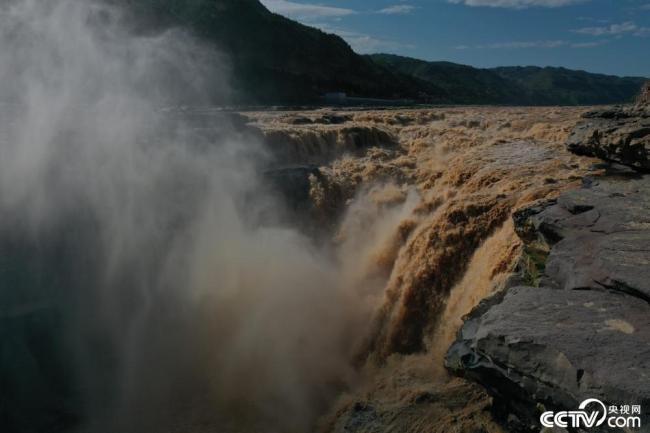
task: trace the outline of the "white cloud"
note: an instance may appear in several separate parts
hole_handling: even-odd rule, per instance
[[[301,3],[285,0],[261,0],[261,3],[272,12],[280,14],[298,20],[307,20],[323,18],[336,18],[351,15],[357,13],[353,9],[325,6],[315,4]]]
[[[606,40],[600,40],[602,41],[584,42],[576,42],[571,44],[572,49],[573,48],[592,48],[604,45],[608,43],[610,41]]]
[[[448,0],[449,3],[460,4],[476,7],[495,7],[517,9],[523,9],[531,7],[544,7],[551,8],[568,6],[586,2],[591,0]]]
[[[395,15],[403,15],[411,13],[417,7],[410,5],[403,4],[405,5],[395,5],[387,7],[378,11],[378,12],[382,14]]]
[[[576,33],[594,36],[612,35],[617,36],[629,34],[637,36],[644,36],[650,34],[650,28],[646,27],[641,27],[630,21],[622,23],[596,27],[586,27],[573,30]]]
[[[514,42],[498,43],[489,45],[488,48],[494,49],[511,48],[554,48],[566,45],[566,41],[560,40],[547,40],[545,41],[536,41],[518,42]]]
[[[404,49],[413,49],[414,45],[400,43],[395,41],[377,38],[369,35],[360,34],[346,36],[340,35],[342,37],[348,42],[355,52],[362,54],[368,54],[387,51],[392,51]]]
[[[474,49],[514,49],[537,48],[556,48],[569,45],[569,42],[562,40],[544,40],[540,41],[521,41],[503,42],[470,46],[466,45],[461,45],[454,47],[459,50]]]
[[[578,21],[590,22],[594,23],[605,24],[611,22],[611,20],[607,19],[590,17],[586,16],[582,16],[577,18]]]
[[[371,35],[330,26],[329,24],[323,23],[314,23],[313,26],[318,28],[325,32],[335,34],[344,39],[352,48],[356,52],[362,54],[367,54],[385,51],[393,51],[403,49],[413,49],[414,45],[405,44],[395,41],[379,38]]]
[[[543,40],[539,41],[521,41],[505,42],[477,45],[459,45],[453,48],[458,50],[481,49],[531,49],[535,48],[544,49],[550,49],[563,47],[578,48],[591,48],[603,45],[609,42],[609,40],[605,40],[586,42],[572,42],[564,40]]]
[[[328,33],[336,34],[344,39],[356,52],[364,54],[385,51],[393,51],[403,49],[412,49],[413,45],[400,43],[363,33],[346,30],[331,24],[343,17],[359,13],[352,9],[326,6],[310,3],[304,3],[286,0],[260,0],[262,4],[271,11],[308,24]],[[405,4],[387,7],[377,12],[384,14],[406,14],[412,12],[416,7]],[[375,13],[370,10],[365,13]]]

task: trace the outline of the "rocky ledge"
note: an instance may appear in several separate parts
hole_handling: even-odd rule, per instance
[[[650,85],[646,85],[645,89],[639,98],[637,105],[625,107],[615,107],[593,111],[584,114],[582,119],[578,124],[570,136],[567,143],[568,149],[577,154],[599,157],[606,160],[628,165],[642,171],[650,172]]]
[[[583,188],[565,193],[556,200],[541,202],[516,212],[514,216],[517,232],[525,244],[519,276],[513,279],[504,290],[479,304],[466,318],[456,341],[446,354],[445,365],[452,372],[483,385],[494,398],[494,412],[512,432],[541,431],[539,416],[543,411],[575,411],[581,402],[589,398],[596,398],[608,405],[641,405],[642,429],[633,431],[650,431],[650,176],[642,174],[649,168],[650,110],[638,107],[600,111],[598,117],[588,113],[567,142],[569,150],[601,156],[628,165],[604,164],[595,168],[605,168],[604,176],[584,179]],[[633,155],[615,146],[632,144],[639,150]],[[600,431],[616,431],[602,425]],[[633,112],[646,114],[630,117]]]
[[[521,211],[515,216],[520,233],[529,245],[547,245],[550,251],[539,281],[540,287],[522,286],[512,287],[484,301],[470,313],[446,358],[446,366],[454,372],[482,384],[495,398],[496,408],[504,417],[512,431],[540,431],[539,416],[542,410],[574,410],[586,398],[597,398],[608,404],[642,405],[647,411],[650,405],[650,175],[636,179],[604,179],[587,183],[582,189],[565,194],[556,201],[544,203]]]

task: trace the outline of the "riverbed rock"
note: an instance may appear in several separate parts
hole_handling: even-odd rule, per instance
[[[445,364],[453,372],[482,384],[495,398],[495,407],[501,411],[511,431],[540,431],[539,417],[541,410],[575,410],[580,402],[588,398],[597,398],[611,405],[639,405],[650,411],[650,175],[637,178],[604,178],[588,180],[583,188],[565,193],[556,200],[536,204],[515,214],[515,222],[524,242],[546,244],[550,251],[539,287],[513,287],[485,300],[468,315],[456,341],[448,351]],[[643,425],[650,428],[650,419],[644,414]]]
[[[608,404],[637,404],[647,408],[650,400],[650,305],[631,296],[620,293],[564,290],[530,287],[515,287],[506,292],[504,296],[487,301],[488,307],[478,308],[470,314],[462,329],[458,340],[449,351],[446,361],[448,367],[481,384],[503,405],[522,422],[518,430],[540,431],[538,420],[541,406],[546,410],[576,410],[581,401],[595,397]]]
[[[576,154],[592,156],[623,164],[643,172],[650,172],[650,105],[646,103],[641,103],[633,107],[614,107],[589,112],[584,114],[582,119],[575,127],[567,140],[567,148]],[[644,101],[647,96],[642,96],[639,101]]]
[[[546,264],[546,282],[551,286],[569,290],[610,290],[626,292],[650,302],[650,175],[639,179],[619,179],[597,180],[591,183],[589,187],[567,192],[558,199],[556,204],[531,217],[532,223],[547,243],[554,244]]]

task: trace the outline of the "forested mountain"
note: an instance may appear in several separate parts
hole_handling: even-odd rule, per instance
[[[169,27],[182,27],[226,54],[232,64],[236,102],[270,104],[319,103],[325,93],[340,92],[352,97],[391,99],[404,99],[419,103],[545,105],[601,104],[631,101],[645,79],[630,77],[622,78],[560,68],[514,67],[483,69],[446,62],[431,62],[393,55],[381,54],[363,56],[355,53],[343,39],[270,12],[257,0],[112,0],[126,5],[136,29],[144,31]]]

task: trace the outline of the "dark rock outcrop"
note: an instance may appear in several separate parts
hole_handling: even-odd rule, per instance
[[[650,105],[648,105],[648,85],[639,100],[639,104],[633,107],[614,107],[588,112],[583,115],[583,120],[578,123],[567,140],[567,148],[571,151],[578,154],[598,157],[610,161],[626,165],[643,172],[650,172]]]
[[[642,106],[646,106],[650,105],[650,81],[649,81],[644,84],[644,85],[637,99],[637,105]]]
[[[557,201],[544,202],[515,214],[515,222],[524,242],[546,244],[550,251],[539,287],[517,287],[506,290],[484,301],[469,314],[446,358],[446,366],[454,372],[482,384],[495,398],[495,406],[508,419],[511,431],[540,431],[539,417],[541,410],[576,410],[580,402],[588,398],[597,398],[610,405],[641,405],[647,411],[650,404],[650,176],[635,179],[606,178],[585,183],[584,188],[563,194]],[[643,426],[650,427],[650,419],[643,413]]]
[[[581,402],[589,398],[597,398],[610,404],[637,404],[646,407],[650,402],[650,332],[650,305],[629,296],[595,291],[574,291],[529,287],[515,287],[497,299],[488,300],[495,305],[476,309],[468,318],[456,343],[451,347],[446,360],[448,367],[481,384],[498,400],[496,404],[506,406],[505,413],[514,413],[520,422],[509,427],[514,431],[539,430],[540,404],[547,410],[576,410]]]
[[[560,241],[553,246],[546,267],[546,274],[551,285],[570,290],[598,290],[605,289],[625,292],[650,302],[650,176],[639,179],[599,181],[590,187],[568,192],[559,198],[557,205],[533,217],[536,225],[546,228],[547,233],[553,233]]]

